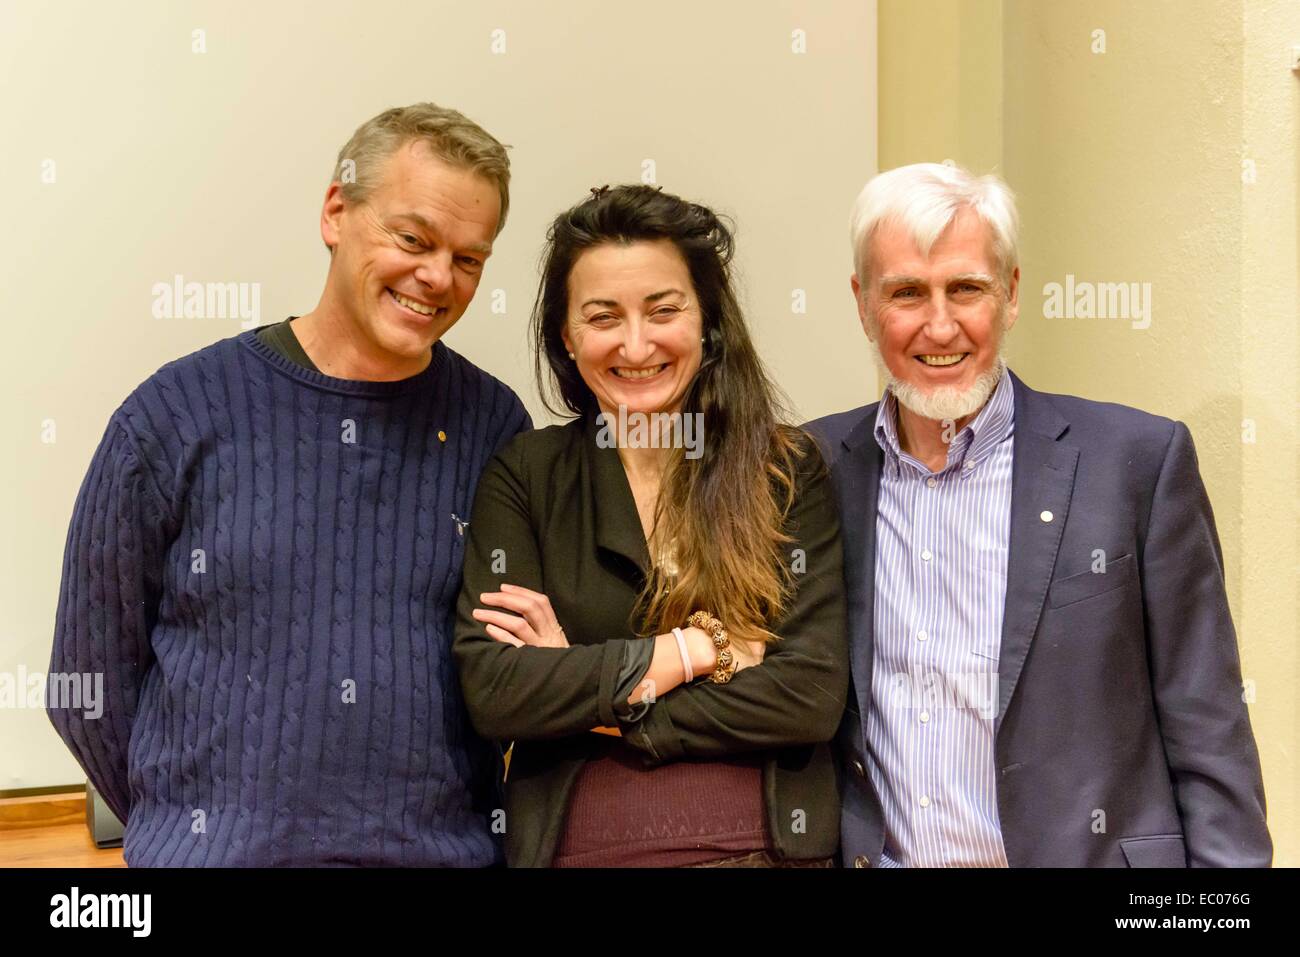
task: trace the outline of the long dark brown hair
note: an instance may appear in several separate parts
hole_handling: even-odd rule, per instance
[[[556,217],[548,231],[532,324],[538,381],[546,407],[555,414],[594,415],[600,408],[569,356],[561,335],[568,318],[568,278],[580,253],[598,245],[670,239],[685,260],[701,309],[704,340],[701,365],[683,400],[682,413],[702,413],[704,436],[700,458],[687,459],[682,449],[674,450],[664,471],[655,511],[653,541],[672,544],[676,575],[653,563],[637,605],[646,633],[658,634],[683,625],[690,613],[701,608],[713,612],[735,638],[767,642],[777,637],[767,628],[786,611],[792,587],[791,561],[783,547],[792,540],[784,528],[795,496],[797,463],[811,451],[812,439],[788,423],[787,402],[765,371],[752,342],[732,286],[731,267],[734,245],[732,231],[712,210],[649,186],[630,185],[592,191],[592,196]]]

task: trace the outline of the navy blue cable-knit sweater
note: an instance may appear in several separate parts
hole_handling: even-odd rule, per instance
[[[102,717],[51,699],[50,718],[111,808],[126,821],[125,856],[130,865],[489,865],[501,859],[493,828],[496,795],[487,749],[468,724],[450,651],[454,606],[461,579],[463,527],[481,469],[502,443],[532,424],[514,392],[439,342],[426,371],[398,383],[339,380],[294,364],[248,331],[166,365],[134,391],[112,417],[79,494],[70,523],[50,674],[103,674]]]

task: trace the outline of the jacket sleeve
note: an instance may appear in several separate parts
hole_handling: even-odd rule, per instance
[[[119,412],[110,422],[78,494],[68,533],[47,686],[47,712],[55,728],[114,813],[125,822],[130,808],[127,751],[143,678],[154,660],[149,636],[157,615],[167,524],[160,492],[138,455],[128,428]],[[99,690],[97,702],[75,694],[74,684]]]
[[[1243,695],[1237,644],[1225,590],[1220,545],[1209,501],[1201,480],[1191,436],[1183,423],[1175,423],[1156,485],[1142,557],[1141,574],[1152,685],[1162,737],[1183,826],[1188,862],[1190,866],[1268,866],[1273,849],[1265,821],[1265,805],[1259,760]]]
[[[515,441],[490,461],[479,480],[466,540],[462,588],[458,601],[453,653],[458,666],[466,706],[475,729],[486,738],[502,741],[556,738],[585,732],[598,725],[615,726],[617,721],[611,705],[628,639],[612,639],[598,645],[576,645],[565,649],[511,646],[489,637],[483,625],[471,616],[483,592],[497,591],[503,582],[545,593],[542,568],[533,520],[521,442]]]
[[[785,615],[770,628],[781,640],[768,648],[762,663],[738,672],[729,683],[720,686],[706,680],[674,689],[658,699],[635,728],[623,727],[626,742],[644,752],[650,765],[683,758],[712,758],[740,752],[830,741],[840,721],[846,699],[848,676],[847,606],[842,573],[842,552],[838,519],[829,477],[816,450],[811,450],[800,469],[795,501],[786,526],[793,538],[786,548],[796,571],[796,589]]]

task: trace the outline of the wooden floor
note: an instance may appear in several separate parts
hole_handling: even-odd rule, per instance
[[[101,850],[95,847],[85,820],[85,793],[70,793],[32,797],[0,799],[0,867],[125,867],[121,847]]]

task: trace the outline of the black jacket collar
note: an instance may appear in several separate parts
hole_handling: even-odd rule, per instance
[[[648,549],[633,494],[616,447],[610,442],[600,442],[602,426],[597,423],[597,411],[584,416],[579,432],[584,463],[584,481],[588,483],[588,492],[592,498],[596,525],[596,540],[598,547],[621,556],[632,562],[643,575],[648,573],[650,565]],[[606,436],[614,435],[612,425]]]

